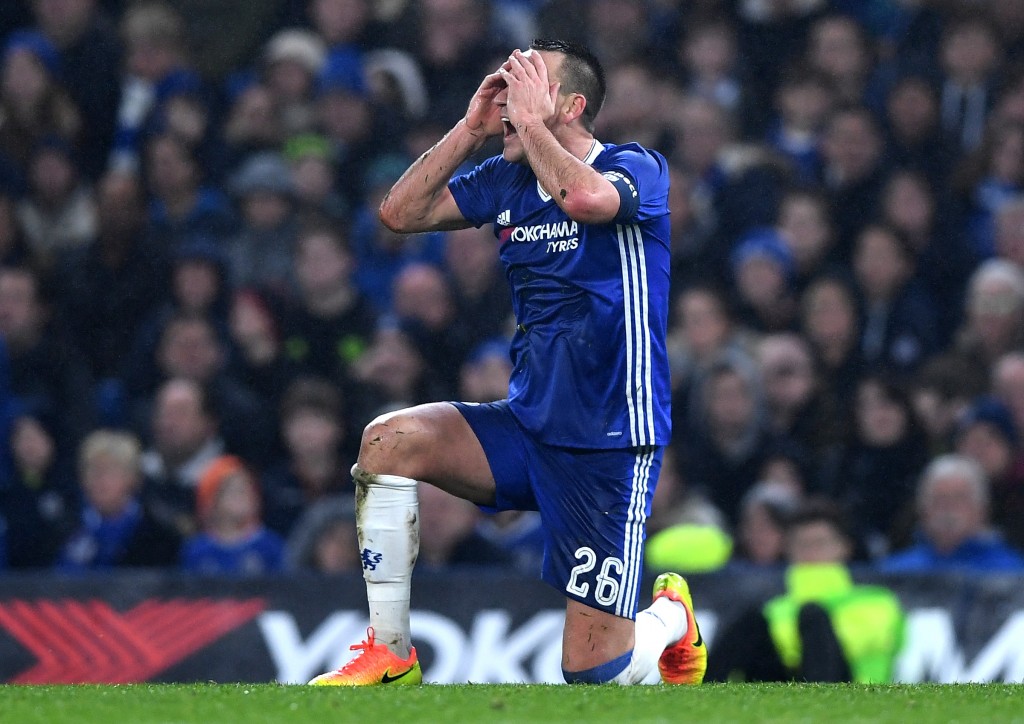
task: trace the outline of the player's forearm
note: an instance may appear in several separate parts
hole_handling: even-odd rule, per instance
[[[458,167],[484,144],[486,137],[469,130],[464,120],[460,120],[440,141],[422,155],[409,167],[384,198],[379,210],[380,219],[391,230],[402,233],[429,231],[443,226],[445,220],[438,216],[439,205],[448,183]]]
[[[581,223],[605,223],[613,219],[618,209],[619,197],[606,179],[588,164],[577,158],[561,145],[548,129],[542,123],[523,125],[519,132],[530,165],[541,185],[567,214],[571,218]]]

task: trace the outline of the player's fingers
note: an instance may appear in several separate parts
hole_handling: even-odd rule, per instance
[[[510,66],[509,71],[518,77],[522,78],[526,77],[526,69],[523,60],[519,57],[518,50],[510,57],[508,62]]]
[[[504,79],[500,72],[498,71],[487,75],[481,83],[481,89],[493,89],[504,85]]]
[[[537,69],[534,63],[533,59],[538,54],[532,51],[524,53],[518,51],[513,54],[513,58],[522,69],[525,78],[534,79],[539,77]]]
[[[530,64],[534,69],[538,77],[547,82],[547,72],[546,65],[542,56],[537,51],[532,51],[523,56],[528,59]]]

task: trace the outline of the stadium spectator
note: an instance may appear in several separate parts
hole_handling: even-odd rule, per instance
[[[51,429],[54,423],[38,415],[22,414],[15,423],[10,435],[10,447],[14,465],[14,474],[0,492],[0,517],[6,518],[6,536],[7,566],[12,569],[50,567],[55,561],[61,544],[75,527],[80,506],[79,494],[70,460],[72,451],[59,451]]]
[[[72,451],[96,423],[92,392],[92,380],[87,367],[69,342],[53,315],[54,308],[49,286],[44,287],[43,277],[28,267],[0,267],[0,333],[6,342],[10,363],[12,392],[32,409],[52,416],[58,422],[54,432],[58,447],[63,450]]]
[[[87,177],[96,180],[102,175],[114,137],[120,89],[121,46],[116,31],[95,0],[34,0],[32,7],[39,28],[55,47],[60,56],[61,78],[70,97],[80,112],[82,119],[80,150],[81,168]]]
[[[466,328],[468,340],[477,341],[507,334],[513,325],[512,305],[500,264],[494,252],[494,237],[486,227],[454,230],[445,234],[444,262],[458,317]]]
[[[740,325],[755,333],[769,333],[789,330],[795,326],[798,309],[797,301],[792,284],[795,274],[794,260],[780,233],[772,227],[756,227],[740,237],[730,257],[732,275],[736,292],[737,320]]]
[[[774,437],[787,441],[819,461],[825,459],[835,449],[842,437],[843,422],[838,418],[836,401],[831,398],[817,371],[811,349],[806,340],[796,333],[786,332],[763,336],[756,344],[755,353],[764,398],[769,429]]]
[[[494,61],[504,56],[510,48],[492,23],[492,3],[479,0],[423,0],[412,12],[411,32],[403,37],[421,69],[430,94],[431,110],[448,125],[461,117],[465,110],[466,99],[472,95],[479,83],[479,79],[496,67]]]
[[[1011,414],[1018,434],[1014,444],[1019,446],[1024,444],[1021,434],[1024,429],[1024,352],[1018,351],[1011,351],[998,358],[992,369],[990,389],[994,398],[1006,406]]]
[[[18,204],[18,216],[27,243],[35,258],[52,266],[70,250],[81,248],[93,238],[97,229],[97,211],[92,191],[80,178],[72,149],[65,140],[55,137],[40,138],[27,163],[28,195]]]
[[[932,358],[915,374],[911,383],[911,397],[915,412],[927,435],[931,457],[951,452],[954,429],[958,418],[976,396],[980,395],[985,391],[987,383],[984,373],[968,361],[957,355],[943,354]]]
[[[62,573],[81,573],[133,566],[170,566],[176,563],[181,539],[175,530],[161,521],[140,496],[142,478],[139,443],[131,434],[97,429],[83,441],[79,454],[79,478],[84,500],[79,527],[63,544],[57,567]]]
[[[289,165],[290,173],[294,185],[295,201],[299,218],[306,219],[319,216],[329,218],[332,223],[341,224],[347,222],[349,211],[347,204],[335,187],[334,181],[336,170],[329,141],[321,135],[309,133],[290,137],[282,148]]]
[[[1024,123],[1004,122],[989,127],[977,151],[964,158],[955,180],[965,210],[968,238],[975,257],[980,260],[992,257],[997,251],[997,218],[1003,206],[1017,199],[1024,191]]]
[[[282,122],[277,114],[272,94],[266,86],[258,83],[247,83],[230,95],[226,119],[223,124],[221,133],[226,165],[230,168],[236,167],[244,159],[255,153],[276,150],[286,137]]]
[[[426,264],[410,264],[400,271],[394,282],[393,310],[419,349],[427,366],[437,372],[437,380],[443,387],[442,395],[446,398],[453,398],[458,385],[459,366],[468,355],[471,343],[469,326],[458,313],[451,286],[440,268]]]
[[[756,368],[749,357],[725,354],[713,362],[703,380],[699,395],[699,419],[704,422],[685,439],[676,441],[683,476],[691,490],[698,491],[720,509],[730,523],[737,521],[741,497],[757,482],[757,475],[769,447],[770,437]]]
[[[871,40],[863,28],[853,17],[842,14],[830,14],[815,21],[810,30],[807,51],[807,61],[814,70],[823,74],[828,78],[834,90],[838,102],[842,104],[861,104],[867,101],[868,87],[873,67],[873,50],[870,46]]]
[[[299,234],[293,250],[294,273],[299,295],[287,308],[283,318],[282,330],[288,359],[310,374],[336,380],[344,387],[348,385],[351,366],[366,350],[373,335],[377,314],[370,302],[353,284],[353,256],[346,236],[341,228],[315,224]]]
[[[227,243],[232,283],[236,286],[255,286],[264,288],[281,297],[289,297],[294,294],[295,286],[292,262],[295,241],[299,232],[295,206],[295,186],[290,169],[280,153],[262,152],[247,158],[230,180],[229,186],[239,208],[240,229]]]
[[[736,536],[737,546],[731,563],[745,568],[756,569],[766,569],[781,568],[785,561],[785,544],[786,528],[792,515],[797,511],[801,501],[801,493],[787,483],[766,479],[754,485],[744,496],[740,504],[740,513]]]
[[[837,460],[836,469],[827,474],[824,482],[826,493],[839,504],[848,520],[860,555],[876,558],[887,554],[890,539],[906,540],[906,530],[911,527],[913,495],[916,481],[928,458],[927,439],[917,420],[907,391],[890,377],[879,374],[867,374],[860,379],[856,389],[854,430]]]
[[[298,377],[287,387],[281,402],[279,415],[284,451],[282,458],[269,467],[263,477],[265,521],[270,528],[285,536],[295,533],[296,522],[307,507],[327,497],[354,493],[349,471],[355,454],[346,436],[349,424],[343,399],[338,387],[328,380],[311,377]]]
[[[235,229],[235,219],[225,194],[216,187],[202,184],[203,173],[192,149],[173,136],[165,134],[152,137],[146,148],[146,177],[151,199],[149,207],[149,222],[159,243],[172,247],[182,239],[197,235],[206,235],[222,241]]]
[[[327,497],[310,505],[296,524],[287,541],[286,554],[286,568],[292,571],[312,571],[327,575],[357,574],[361,568],[356,530],[355,509],[351,495]]]
[[[997,398],[986,395],[974,399],[957,419],[953,437],[954,451],[977,462],[989,481],[992,523],[1011,544],[1018,548],[1024,545],[1024,457],[1020,440],[1020,433],[1015,423],[1011,409]]]
[[[674,436],[678,440],[686,439],[690,431],[701,423],[698,400],[708,369],[723,354],[746,354],[747,344],[744,332],[738,328],[722,292],[715,287],[696,284],[680,291],[674,298],[673,309],[675,318],[670,328],[667,343],[672,374],[671,373]]]
[[[221,456],[210,462],[200,477],[196,490],[196,517],[201,526],[200,531],[182,541],[181,566],[184,571],[202,575],[255,576],[282,571],[284,562],[284,543],[281,537],[264,526],[261,519],[261,504],[258,483],[242,461],[235,456]]]
[[[458,395],[459,399],[469,402],[493,402],[507,397],[512,366],[508,351],[510,342],[504,338],[499,337],[489,339],[479,344],[471,351],[461,367],[459,376]]]
[[[834,262],[834,234],[827,200],[820,192],[809,187],[796,187],[786,192],[780,200],[776,227],[793,260],[794,273],[791,283],[797,292],[801,294],[815,276],[836,266]]]
[[[158,365],[154,365],[162,338],[168,325],[178,317],[192,317],[206,320],[213,326],[218,337],[225,342],[227,338],[227,318],[230,293],[227,277],[228,263],[221,246],[208,237],[195,236],[184,241],[171,251],[168,267],[169,289],[163,300],[147,317],[134,336],[134,348],[129,370],[123,372],[130,392],[137,395],[150,391],[159,380]]]
[[[419,484],[420,543],[418,561],[421,570],[436,570],[454,566],[484,566],[492,570],[512,570],[513,560],[510,554],[482,536],[477,529],[482,515],[479,509],[470,502],[452,495],[432,485]]]
[[[723,17],[703,19],[698,18],[689,24],[680,41],[677,54],[683,70],[683,90],[687,95],[710,99],[732,113],[745,117],[745,86],[740,76],[741,71],[735,26]]]
[[[316,126],[316,105],[315,100],[316,80],[327,59],[327,49],[322,39],[310,31],[298,28],[290,28],[278,32],[264,45],[262,61],[262,76],[265,86],[271,95],[284,133],[288,136],[311,132]]]
[[[869,366],[885,369],[898,376],[905,375],[917,367],[923,359],[934,353],[938,347],[937,321],[932,299],[914,277],[916,254],[908,239],[895,229],[877,224],[869,224],[857,235],[852,258],[854,276],[863,312],[863,327],[860,344],[862,356]]]
[[[965,298],[964,320],[955,340],[955,352],[987,375],[996,359],[1004,353],[1021,348],[1024,343],[1024,271],[1013,263],[999,259],[990,259],[977,267],[968,280]]]
[[[124,48],[120,101],[117,111],[117,122],[109,164],[112,170],[138,172],[142,161],[142,149],[156,125],[153,120],[163,117],[168,97],[185,89],[197,89],[200,84],[199,76],[190,69],[184,20],[176,10],[164,2],[148,0],[137,4],[127,10],[121,20],[120,27]]]
[[[617,143],[633,141],[649,146],[663,146],[668,142],[665,119],[672,105],[672,90],[667,79],[663,78],[649,58],[638,57],[623,62],[610,70],[607,79],[609,95],[597,122],[597,131],[603,139]]]
[[[780,190],[789,178],[785,163],[761,145],[741,143],[738,137],[737,119],[720,106],[705,99],[686,97],[670,115],[674,140],[671,146],[672,160],[693,176],[696,183],[695,192],[707,203],[715,221],[716,243],[709,246],[709,271],[716,275],[724,275],[728,269],[728,254],[737,238],[750,228],[769,225],[774,221]]]
[[[968,151],[977,148],[985,131],[987,115],[993,102],[995,75],[1001,52],[998,36],[988,20],[980,13],[950,19],[944,28],[938,58],[943,75],[943,82],[941,99],[943,128],[960,148]]]
[[[375,29],[373,8],[367,0],[312,0],[306,4],[307,14],[317,33],[331,50],[350,48],[361,48],[373,38]]]
[[[926,176],[914,170],[903,169],[894,171],[887,179],[883,188],[880,215],[883,222],[906,237],[914,254],[914,283],[920,284],[932,300],[937,320],[935,326],[935,341],[942,348],[947,347],[960,320],[963,307],[963,291],[968,277],[976,262],[969,244],[960,233],[960,220],[946,197],[940,198]]]
[[[369,346],[352,367],[352,375],[357,385],[353,401],[356,406],[355,418],[362,421],[371,420],[379,414],[410,404],[416,404],[434,399],[443,399],[443,386],[434,379],[434,372],[427,366],[411,332],[394,317],[387,316],[380,319]]]
[[[820,175],[821,157],[820,150],[821,132],[833,102],[833,94],[831,82],[821,73],[805,66],[798,66],[784,75],[776,91],[774,102],[776,114],[772,120],[766,138],[767,144],[787,159],[797,182],[806,184],[813,183]]]
[[[98,234],[85,248],[67,258],[62,266],[58,292],[60,318],[65,321],[76,345],[82,352],[97,380],[117,379],[126,373],[125,365],[142,325],[167,293],[167,259],[151,240],[146,226],[143,190],[136,176],[110,172],[101,179],[97,190]]]
[[[866,221],[878,212],[887,161],[883,153],[884,147],[878,122],[867,106],[842,106],[833,112],[826,124],[822,142],[823,167],[820,180],[831,202],[837,241],[837,259],[848,264],[854,238]]]
[[[143,495],[158,517],[170,523],[182,534],[189,535],[195,532],[195,490],[201,475],[211,461],[224,453],[225,445],[219,430],[219,420],[209,392],[194,379],[176,378],[163,383],[158,390],[154,400],[152,423],[152,442],[142,455],[140,465],[148,481]]]
[[[228,375],[240,381],[252,390],[266,409],[276,409],[288,384],[297,373],[295,366],[286,357],[283,343],[279,308],[271,296],[257,289],[243,288],[235,291],[232,297],[228,320],[230,342],[234,351],[228,364]]]
[[[31,262],[31,252],[28,247],[25,236],[17,217],[17,206],[16,195],[13,189],[7,188],[0,182],[0,264],[7,266],[14,266]]]
[[[944,184],[954,163],[958,158],[955,147],[943,130],[941,123],[938,92],[931,81],[923,75],[907,73],[894,82],[886,95],[884,120],[887,133],[886,153],[893,167],[911,169],[926,176],[930,183],[939,186]]]
[[[429,263],[440,265],[446,260],[445,235],[434,232],[405,237],[390,230],[379,221],[378,208],[393,183],[397,181],[409,163],[403,155],[388,154],[374,160],[366,175],[366,201],[355,210],[352,225],[352,245],[356,258],[356,268],[352,278],[362,292],[379,311],[386,312],[392,308],[394,280],[405,265],[415,263]]]
[[[1024,269],[1024,194],[1014,196],[1001,205],[995,216],[995,252],[997,256],[1012,262]]]
[[[80,114],[60,83],[61,61],[57,50],[45,36],[35,31],[16,31],[7,36],[0,59],[0,111],[3,119],[0,123],[0,155],[7,164],[14,164],[15,172],[24,170],[31,154],[41,139],[56,136],[73,145],[78,142],[81,129]]]
[[[710,256],[715,223],[712,211],[698,192],[695,176],[674,163],[670,162],[669,171],[670,178],[669,207],[672,220],[671,239],[672,260],[671,285],[673,289],[683,289],[708,279],[712,272],[712,265],[717,261]]]
[[[854,583],[847,565],[854,547],[842,516],[826,502],[815,500],[807,502],[793,513],[786,526],[785,545],[787,564],[785,593],[741,614],[721,631],[709,656],[708,680],[722,682],[731,680],[884,683],[894,681],[896,659],[904,643],[906,619],[897,597],[885,587]]]
[[[195,381],[205,388],[218,412],[219,429],[229,450],[257,463],[265,462],[265,456],[271,453],[271,443],[274,438],[274,422],[268,416],[258,396],[243,383],[229,374],[226,344],[211,321],[203,317],[180,314],[172,318],[161,330],[159,342],[151,363],[153,367],[152,386],[129,389],[134,421],[138,429],[145,430],[154,405],[153,393],[157,385],[167,380],[181,378]]]
[[[864,362],[859,349],[861,323],[854,293],[849,284],[840,275],[821,275],[807,287],[801,300],[801,331],[811,344],[826,390],[836,401],[841,416],[849,411],[856,384],[864,369]]]
[[[318,110],[318,126],[332,145],[332,155],[338,169],[335,183],[346,202],[351,208],[362,202],[365,193],[364,178],[368,165],[378,152],[381,141],[387,137],[387,120],[376,113],[370,102],[361,55],[354,50],[345,49],[332,51],[320,73],[317,84]]]
[[[990,526],[990,497],[989,482],[979,463],[960,455],[946,455],[933,460],[922,474],[917,491],[918,539],[915,544],[882,560],[879,565],[881,571],[895,573],[920,572],[957,572],[974,574],[1021,572],[1024,568],[1024,558],[1004,541]]]

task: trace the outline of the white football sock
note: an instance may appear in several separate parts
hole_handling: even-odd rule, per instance
[[[616,683],[627,685],[645,682],[652,683],[660,680],[657,665],[663,651],[668,647],[678,642],[687,633],[688,623],[684,607],[679,603],[666,597],[655,599],[650,607],[638,613],[635,622],[635,642],[629,665],[612,680]]]
[[[419,551],[419,526],[417,482],[409,478],[392,475],[369,473],[354,465],[352,471],[356,486],[356,516],[359,545],[368,600],[370,624],[378,641],[403,658],[409,655],[411,644],[409,611],[410,607],[411,575]]]

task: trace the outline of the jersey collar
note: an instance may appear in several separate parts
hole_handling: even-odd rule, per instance
[[[595,138],[592,143],[591,147],[585,156],[581,160],[588,165],[592,165],[596,159],[604,149],[603,145]],[[542,187],[538,180],[536,183],[537,192],[542,201],[546,203],[552,198]]]

